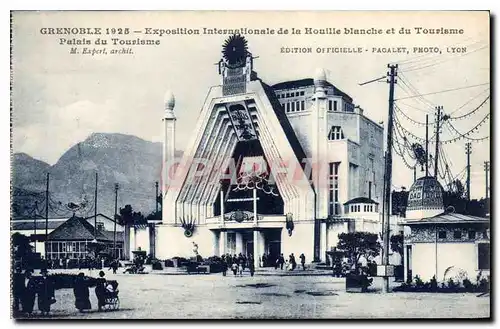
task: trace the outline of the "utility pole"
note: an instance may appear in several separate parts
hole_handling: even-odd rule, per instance
[[[394,109],[394,92],[396,80],[398,64],[395,65],[388,65],[390,72],[388,73],[389,93],[389,106],[388,119],[387,142],[385,165],[385,172],[384,176],[385,180],[384,185],[385,190],[384,193],[383,220],[383,252],[382,265],[384,266],[383,287],[383,293],[389,293],[389,279],[388,275],[389,255],[390,224],[390,215],[391,211],[390,208],[392,173],[392,149]]]
[[[436,139],[435,143],[434,172],[434,176],[437,181],[438,179],[438,162],[439,154],[438,156],[439,148],[439,142],[440,128],[441,114],[442,106],[437,106],[436,108],[437,112],[436,117]]]
[[[428,166],[429,158],[428,148],[429,144],[429,138],[428,134],[429,122],[428,113],[426,116],[426,142],[425,147],[426,157],[425,172],[426,172],[425,176],[428,177],[429,175],[429,164]]]
[[[117,220],[117,207],[118,193],[119,185],[117,182],[115,185],[115,200],[114,223],[114,229],[113,252],[113,256],[115,260],[116,258],[116,242]]]
[[[48,228],[48,215],[49,195],[49,182],[50,176],[48,172],[47,171],[46,180],[46,189],[45,216],[45,259],[47,262],[47,250]]]
[[[156,211],[154,215],[159,216],[158,211],[159,213],[159,201],[158,203],[159,197],[159,185],[158,181],[156,182],[155,183],[155,207]],[[152,231],[151,240],[152,238],[152,252],[154,258],[155,256],[155,248],[156,236],[155,223],[157,222],[154,222],[151,227]]]
[[[466,184],[467,192],[466,194],[467,200],[470,200],[470,166],[470,155],[472,151],[470,142],[467,142],[466,145],[467,164],[467,175]]]
[[[37,221],[38,205],[38,201],[35,201],[35,207],[34,224],[34,251],[35,255],[37,251],[36,244],[37,240],[36,236],[37,232]]]
[[[158,195],[159,189],[159,185],[158,181],[156,182],[155,183],[155,202],[156,212],[157,214],[159,210],[158,203],[158,199],[159,193]]]
[[[490,162],[489,161],[485,161],[484,163],[485,177],[485,199],[488,199],[489,195],[489,175],[490,165],[489,167]]]
[[[94,237],[97,241],[97,204],[98,192],[97,194],[98,188],[98,174],[96,171],[95,176],[95,184],[94,203]]]

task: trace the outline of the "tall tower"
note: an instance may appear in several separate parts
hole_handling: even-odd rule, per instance
[[[167,91],[164,98],[165,108],[163,119],[163,130],[164,134],[163,139],[163,151],[161,180],[162,182],[161,190],[163,199],[165,199],[165,195],[167,192],[170,181],[173,177],[173,168],[175,156],[175,130],[176,118],[173,110],[175,105],[175,97],[171,91]],[[165,207],[162,207],[162,212],[165,216]],[[163,223],[167,219],[163,216]]]
[[[326,126],[327,96],[324,88],[327,82],[325,70],[318,67],[314,75],[314,82],[315,90],[312,99],[311,131],[312,179],[316,196],[316,208],[314,230],[314,261],[318,261],[326,250],[321,250],[321,246],[326,246],[326,226],[321,227],[320,218],[324,218],[328,216],[327,191],[325,187],[325,182],[328,176],[328,164],[325,160],[327,151],[326,137],[327,135]]]

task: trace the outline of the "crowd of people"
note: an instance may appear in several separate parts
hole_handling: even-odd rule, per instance
[[[221,256],[221,260],[224,266],[223,271],[223,276],[227,276],[227,271],[231,270],[235,276],[242,276],[245,270],[248,269],[252,277],[255,272],[254,260],[252,255],[246,256],[241,253],[232,255],[229,253]],[[297,268],[297,262],[294,253],[290,254],[286,261],[283,254],[281,254],[274,258],[270,257],[264,253],[260,258],[259,261],[261,267],[273,267],[277,269],[293,271]],[[305,265],[306,259],[305,255],[302,253],[299,257],[302,270],[306,269]]]
[[[23,272],[20,268],[17,268],[14,274],[13,281],[13,308],[14,316],[25,316],[30,317],[34,315],[35,303],[37,299],[37,304],[40,315],[45,316],[49,314],[51,310],[51,306],[56,303],[54,282],[50,276],[47,269],[40,270],[40,277],[33,276],[33,271],[28,269]],[[90,294],[90,288],[95,285],[95,294],[98,301],[98,311],[102,311],[105,304],[107,294],[118,292],[116,282],[108,282],[105,278],[105,273],[100,270],[99,277],[93,282],[86,277],[83,272],[80,272],[73,283],[73,289],[75,300],[75,307],[81,312],[91,309]]]
[[[297,262],[294,253],[291,253],[286,261],[283,254],[281,254],[277,257],[273,258],[265,254],[262,255],[261,260],[261,266],[264,267],[275,267],[273,268],[278,269],[284,270],[284,269],[292,271],[297,268]],[[306,258],[303,253],[299,256],[302,269],[305,270],[305,266]]]

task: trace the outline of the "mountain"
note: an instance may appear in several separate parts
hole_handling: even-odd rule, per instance
[[[141,211],[146,215],[155,209],[155,181],[161,181],[160,174],[162,162],[162,144],[146,141],[135,136],[115,133],[94,133],[86,139],[67,150],[53,166],[47,164],[22,153],[14,154],[12,162],[13,180],[15,188],[13,202],[19,199],[19,195],[23,195],[36,192],[45,192],[46,171],[50,172],[49,201],[49,211],[51,216],[70,216],[72,212],[65,207],[69,202],[78,203],[84,203],[86,198],[88,205],[77,214],[85,216],[94,214],[94,200],[96,173],[98,174],[97,181],[98,196],[97,201],[97,211],[112,217],[114,213],[115,191],[115,184],[118,183],[118,208],[130,203],[135,211]],[[182,152],[176,150],[176,156],[180,156]],[[43,204],[40,208],[45,208],[45,199]],[[23,209],[30,209],[25,205]]]

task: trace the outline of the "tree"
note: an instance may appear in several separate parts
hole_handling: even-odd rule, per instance
[[[357,271],[358,267],[358,264],[361,257],[363,257],[367,260],[370,260],[380,254],[381,247],[382,247],[378,240],[378,235],[374,233],[364,232],[354,232],[352,233],[342,233],[338,235],[339,239],[337,246],[337,250],[344,252],[347,256],[353,263]]]
[[[157,211],[153,211],[153,212],[149,214],[146,218],[147,223],[148,222],[153,221],[161,221],[162,219],[162,213],[161,211],[155,212]]]
[[[403,244],[404,238],[403,234],[399,233],[401,234],[393,235],[390,238],[390,246],[392,251],[397,253],[401,256],[401,260],[403,258],[404,246]]]

